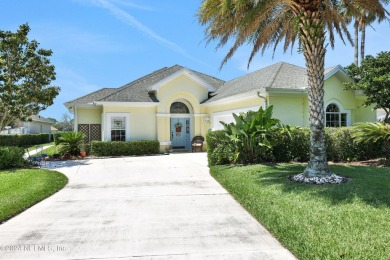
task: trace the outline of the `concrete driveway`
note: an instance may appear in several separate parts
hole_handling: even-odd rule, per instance
[[[69,183],[64,189],[0,226],[0,258],[9,259],[55,259],[59,258],[74,259],[126,259],[130,258],[165,259],[294,259],[293,255],[283,247],[210,176],[205,153],[175,154],[165,156],[134,157],[88,160],[49,165],[68,175]]]

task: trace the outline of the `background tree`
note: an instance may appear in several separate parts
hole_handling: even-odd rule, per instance
[[[72,131],[73,129],[73,120],[69,114],[68,113],[64,113],[62,116],[60,121],[57,121],[54,125],[53,123],[53,127],[57,128],[60,131]]]
[[[55,67],[51,65],[49,57],[52,55],[52,51],[38,48],[39,44],[36,40],[29,41],[27,37],[30,30],[28,23],[20,26],[16,33],[8,31],[0,31],[0,130],[17,119],[26,120],[29,115],[36,114],[53,104],[53,99],[59,94],[59,87],[49,86],[52,80],[55,80]]]
[[[381,22],[387,19],[388,13],[386,9],[384,13],[378,12],[373,12],[370,10],[365,8],[357,3],[345,1],[342,1],[341,6],[341,12],[344,16],[347,22],[349,23],[353,21],[354,23],[354,59],[354,64],[359,67],[359,31],[361,32],[360,43],[360,60],[362,61],[365,57],[366,28],[376,21]],[[380,0],[380,2],[384,4],[389,4],[390,0]]]
[[[332,174],[327,163],[324,130],[324,64],[326,48],[326,33],[327,31],[330,45],[334,47],[335,32],[343,39],[344,32],[350,42],[351,40],[344,17],[340,12],[341,2],[354,5],[374,13],[384,15],[385,11],[379,0],[362,0],[358,1],[348,0],[341,1],[331,0],[249,0],[245,1],[225,0],[204,0],[198,12],[199,23],[206,26],[205,33],[208,42],[215,40],[219,41],[218,48],[233,40],[233,44],[222,62],[221,67],[231,58],[237,49],[242,45],[249,42],[252,46],[252,51],[248,62],[248,66],[258,51],[264,52],[267,47],[273,47],[274,51],[279,44],[284,41],[283,47],[285,51],[298,40],[300,49],[305,57],[308,76],[309,121],[310,133],[310,160],[304,172],[305,177],[329,176]],[[350,12],[355,15],[355,8]]]
[[[54,118],[50,117],[46,118],[54,123],[55,123],[59,122]]]
[[[390,52],[381,52],[375,57],[368,55],[361,63],[360,68],[353,64],[345,68],[349,76],[354,79],[354,82],[349,83],[345,83],[347,89],[362,90],[364,94],[368,97],[364,102],[364,106],[369,106],[374,105],[374,109],[382,109],[386,112],[385,121],[386,123],[390,123]]]

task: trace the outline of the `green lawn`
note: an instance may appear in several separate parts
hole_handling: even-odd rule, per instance
[[[61,189],[67,184],[68,180],[66,176],[58,172],[41,169],[13,169],[11,170],[6,170],[0,171],[0,223],[11,218]]]
[[[49,155],[50,156],[54,154],[59,153],[58,150],[58,146],[57,149],[54,145],[48,148],[43,150],[42,153],[45,154]]]
[[[287,176],[300,173],[304,170],[304,166],[299,164],[277,164],[279,165],[227,166],[211,166],[211,173],[237,200],[285,246],[289,249],[300,259],[389,259],[390,253],[390,169],[369,167],[331,166],[333,172],[353,179],[346,184],[314,186],[316,185],[293,183],[287,180]]]
[[[27,151],[36,151],[36,146],[41,146],[41,147],[50,145],[54,145],[56,143],[52,142],[49,142],[51,143],[46,143],[37,145],[33,145],[27,149],[29,150]]]

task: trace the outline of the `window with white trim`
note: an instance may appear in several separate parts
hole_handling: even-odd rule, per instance
[[[126,141],[126,118],[124,117],[112,117],[111,120],[111,141]]]
[[[347,113],[344,113],[340,112],[340,108],[334,103],[330,103],[326,108],[326,127],[342,127],[347,126]]]

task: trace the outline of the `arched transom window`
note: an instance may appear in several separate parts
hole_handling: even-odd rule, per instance
[[[180,102],[173,102],[171,105],[170,109],[170,113],[175,114],[188,114],[190,113],[188,108],[184,103]]]
[[[337,105],[333,103],[330,103],[326,108],[326,127],[340,127],[347,126],[347,113],[342,113]]]

